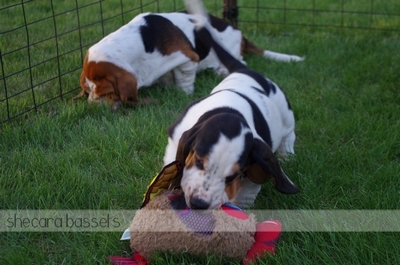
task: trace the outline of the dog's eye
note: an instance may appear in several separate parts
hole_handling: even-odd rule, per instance
[[[196,167],[201,170],[204,170],[204,165],[202,160],[198,159],[196,159],[195,162]]]

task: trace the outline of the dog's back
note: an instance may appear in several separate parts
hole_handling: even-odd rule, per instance
[[[280,153],[285,156],[288,152],[294,154],[293,145],[295,139],[294,128],[295,122],[293,112],[289,101],[283,92],[276,84],[259,73],[250,69],[244,64],[229,53],[218,40],[218,36],[214,34],[212,27],[209,23],[204,23],[202,27],[197,29],[197,35],[204,46],[214,49],[218,58],[221,62],[228,70],[230,75],[226,78],[216,87],[210,92],[213,93],[227,89],[244,94],[259,106],[266,106],[269,108],[262,99],[258,93],[252,93],[247,89],[250,87],[267,96],[272,101],[277,108],[275,111],[279,112],[280,117],[282,121],[282,125],[283,134],[289,136],[283,140],[279,148]],[[188,1],[187,7],[190,12],[199,16],[207,16],[207,14],[200,4],[196,4],[196,1]],[[276,149],[275,145],[270,148]],[[271,139],[275,138],[271,134]],[[270,109],[264,111],[272,111]]]

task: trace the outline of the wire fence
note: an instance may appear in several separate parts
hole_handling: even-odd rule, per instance
[[[79,91],[79,77],[84,56],[87,48],[132,19],[135,15],[145,12],[168,12],[184,10],[183,1],[135,0],[86,0],[64,1],[4,0],[0,8],[0,124],[19,117],[29,117],[30,113],[39,111],[43,106],[50,107],[55,100],[68,101]],[[309,27],[374,30],[400,33],[400,2],[392,0],[315,1],[273,0],[274,1],[252,0],[233,1],[207,0],[207,9],[214,15],[233,14],[230,18],[233,23],[237,23],[240,27],[247,24],[255,25],[260,28],[277,25]],[[223,8],[228,2],[228,10]]]
[[[358,29],[373,31],[400,32],[400,1],[394,0],[352,0],[314,0],[302,1],[298,0],[268,1],[257,0],[255,1],[244,1],[240,8],[239,22],[243,23],[247,22],[259,25],[279,25],[321,28]],[[252,19],[242,19],[242,17],[250,18]]]

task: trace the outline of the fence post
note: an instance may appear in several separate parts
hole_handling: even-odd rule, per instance
[[[223,0],[223,12],[222,14],[224,19],[228,21],[234,26],[236,27],[237,25],[237,20],[239,13],[237,5],[237,0]]]

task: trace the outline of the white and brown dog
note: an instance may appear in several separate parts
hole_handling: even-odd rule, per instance
[[[288,100],[280,88],[274,83],[248,68],[225,51],[210,33],[210,27],[205,26],[196,32],[204,45],[212,47],[231,74],[212,90],[210,95],[194,102],[187,106],[182,115],[168,130],[169,137],[164,157],[165,166],[175,160],[180,161],[184,168],[180,185],[184,192],[187,205],[194,209],[216,209],[228,201],[233,201],[241,207],[252,205],[262,185],[269,179],[273,179],[276,189],[283,193],[290,194],[297,193],[298,189],[283,172],[273,152],[278,151],[283,157],[290,153],[294,153],[295,125],[294,115]]]
[[[193,92],[196,72],[212,67],[219,74],[228,74],[227,70],[219,61],[214,52],[200,43],[195,29],[199,22],[193,15],[182,13],[145,13],[139,15],[116,31],[110,34],[88,49],[83,64],[83,70],[80,77],[81,93],[73,99],[88,95],[88,102],[100,102],[105,99],[113,103],[117,106],[121,103],[132,106],[139,104],[138,89],[158,82],[163,83],[173,83],[180,87],[189,95]],[[214,33],[235,58],[242,60],[242,53],[256,53],[280,61],[299,61],[303,59],[293,55],[276,53],[259,48],[243,37],[241,31],[231,26],[224,20],[210,16]]]

